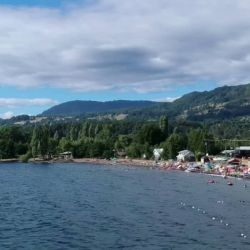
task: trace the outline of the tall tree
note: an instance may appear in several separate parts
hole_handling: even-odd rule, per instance
[[[144,144],[148,143],[148,144],[153,146],[154,145],[158,144],[164,140],[164,136],[160,128],[157,126],[153,124],[145,124],[141,129],[138,134],[138,139],[140,144]]]
[[[160,122],[159,126],[165,138],[169,137],[168,136],[169,126],[168,117],[166,116],[161,116],[160,121]]]
[[[30,143],[32,155],[34,157],[38,156],[39,152],[38,151],[38,145],[39,141],[38,130],[36,126],[33,130],[32,134],[31,145]]]
[[[179,151],[180,151],[186,148],[186,144],[184,138],[179,134],[174,134],[170,135],[166,142],[163,144],[164,150],[163,157],[166,159],[175,159]]]

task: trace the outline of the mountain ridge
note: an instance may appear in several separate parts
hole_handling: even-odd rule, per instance
[[[238,116],[250,115],[250,84],[244,84],[246,85],[228,86],[224,86],[213,89],[215,90],[200,92],[192,92],[183,96],[172,103],[171,111],[176,110],[178,111],[177,116],[181,116],[192,120],[201,119],[228,118]]]
[[[172,102],[135,101],[121,100],[103,102],[91,101],[82,101],[80,100],[63,103],[55,106],[47,110],[42,113],[43,116],[73,116],[91,114],[110,113],[125,112],[135,117],[158,117],[165,114],[171,118],[192,120],[196,121],[231,118],[242,116],[250,116],[250,84],[244,84],[246,85],[228,86],[224,86],[216,88],[213,90],[200,92],[196,91],[186,94]]]
[[[201,122],[206,121],[217,121],[236,118],[245,118],[249,119],[250,115],[250,84],[244,84],[246,85],[226,86],[218,87],[213,90],[200,92],[196,91],[186,94],[172,102],[137,101],[123,100],[108,101],[104,102],[79,100],[62,103],[44,111],[40,116],[48,117],[49,119],[53,119],[53,117],[70,117],[75,120],[75,117],[81,117],[81,119],[90,118],[100,118],[114,117],[120,114],[126,114],[126,119],[143,120],[156,120],[162,115],[166,115],[171,119],[178,119]],[[14,120],[18,122],[21,118],[16,117]]]
[[[76,101],[71,101],[56,105],[49,109],[45,111],[40,115],[45,116],[64,116],[73,115],[73,116],[86,114],[93,113],[99,113],[112,112],[133,109],[139,109],[148,107],[152,106],[156,104],[156,102],[150,101],[138,101],[122,100],[106,101],[104,102],[94,101],[74,100]]]

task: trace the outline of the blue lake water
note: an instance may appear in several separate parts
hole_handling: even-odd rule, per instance
[[[57,164],[49,165],[1,164],[0,169],[0,249],[116,249],[237,249],[250,249],[250,181],[248,188],[244,188],[245,181],[234,179],[234,186],[228,186],[225,179],[214,177],[216,184],[206,184],[213,177],[200,174],[192,174],[135,168],[104,166],[96,166],[84,164]]]

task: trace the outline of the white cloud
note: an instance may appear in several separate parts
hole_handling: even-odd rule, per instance
[[[0,118],[5,119],[9,119],[13,117],[14,115],[14,113],[10,111],[6,112],[4,114],[0,115]]]
[[[163,98],[155,100],[153,101],[160,102],[172,102],[180,98],[181,97],[165,97],[167,98]]]
[[[180,98],[181,97],[168,97],[164,100],[167,102],[172,102]]]
[[[245,83],[250,82],[249,70],[250,66],[250,21],[249,17],[250,7],[250,0],[222,0],[218,1],[182,0],[128,0],[124,1],[110,0],[99,0],[94,4],[61,11],[53,9],[25,8],[0,8],[0,86],[16,86],[20,88],[35,88],[39,86],[49,86],[68,89],[74,91],[95,91],[108,90],[146,92],[159,92],[185,85],[205,81],[214,81],[229,84]]]
[[[0,98],[0,107],[9,108],[22,107],[26,106],[24,107],[44,106],[51,106],[57,104],[57,102],[51,99],[44,99],[40,98],[34,99],[26,99],[8,98]],[[9,112],[5,113],[8,114],[8,113]]]

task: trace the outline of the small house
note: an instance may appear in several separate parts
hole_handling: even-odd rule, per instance
[[[237,148],[236,147],[234,157],[239,158],[246,158],[250,157],[250,146],[242,146]]]
[[[195,157],[194,153],[188,150],[183,150],[179,152],[177,156],[177,161],[191,162],[195,161]]]
[[[60,153],[60,158],[64,160],[68,160],[73,159],[73,157],[72,152],[69,151],[67,152]]]

